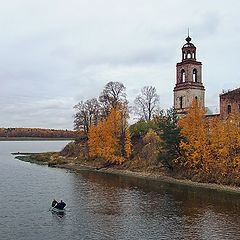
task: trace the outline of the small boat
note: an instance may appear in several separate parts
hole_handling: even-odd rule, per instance
[[[49,210],[54,213],[56,213],[60,215],[63,215],[65,211],[64,209],[66,205],[67,204],[62,201],[62,200],[59,202],[54,199]]]
[[[53,207],[51,207],[50,210],[51,212],[59,214],[64,214],[65,213],[65,209],[60,209]]]

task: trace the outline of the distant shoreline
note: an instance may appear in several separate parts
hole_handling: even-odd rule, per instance
[[[74,138],[49,138],[33,137],[0,137],[0,141],[72,141],[76,139]]]

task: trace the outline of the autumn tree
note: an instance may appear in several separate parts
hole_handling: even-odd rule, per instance
[[[206,165],[204,164],[209,158],[209,153],[208,136],[208,132],[207,121],[204,115],[205,112],[203,108],[199,106],[199,101],[193,101],[192,105],[188,110],[188,114],[179,120],[179,125],[181,128],[181,134],[183,138],[180,143],[180,148],[182,156],[181,157],[181,164],[186,167],[196,172],[202,171]]]
[[[209,128],[211,129],[210,140],[209,139],[211,150],[211,159],[206,163],[209,163],[208,169],[217,173],[221,176],[227,178],[233,177],[240,179],[239,173],[240,171],[240,124],[239,126],[240,120],[240,113],[232,113],[227,119],[223,121],[219,119],[215,119],[209,123]]]
[[[154,115],[155,114],[159,112],[159,96],[156,92],[156,88],[151,86],[146,86],[141,89],[141,93],[138,95],[134,101],[135,106],[134,109],[136,114],[142,119],[146,121],[147,121],[151,120]]]
[[[101,113],[103,117],[106,117],[109,113],[111,109],[117,107],[115,106],[124,105],[126,106],[128,103],[126,99],[126,89],[122,82],[116,82],[110,81],[112,82],[108,82],[105,86],[99,97],[99,101],[101,105]]]
[[[240,179],[239,175],[240,169],[240,113],[232,113],[225,121],[219,118],[209,119],[204,115],[204,110],[198,106],[195,101],[189,110],[188,114],[179,121],[183,138],[180,143],[180,150],[182,155],[179,162],[185,171],[191,175],[196,177],[197,175],[198,180],[226,184],[235,184],[240,185]]]
[[[119,108],[115,107],[116,108],[112,108],[109,114],[106,118],[101,120],[96,126],[91,126],[89,132],[88,137],[88,141],[90,157],[94,158],[98,157],[102,158],[108,162],[115,164],[120,164],[124,161],[125,157],[129,157],[131,153],[131,145],[129,133],[127,127],[124,136],[124,140],[122,134],[122,124],[126,121],[122,119],[124,116]]]
[[[103,132],[103,125],[104,125],[102,121],[99,121],[97,125],[91,125],[88,134],[88,140],[89,152],[89,156],[94,158],[95,157],[99,157],[104,156],[103,151],[104,147],[104,143],[105,139]]]
[[[137,122],[130,127],[132,135],[132,141],[134,144],[134,151],[138,155],[139,149],[143,148],[143,139],[147,133],[151,130],[155,132],[159,136],[161,140],[161,150],[158,155],[157,162],[162,164],[169,169],[173,169],[173,165],[172,162],[179,157],[180,152],[179,147],[179,143],[181,138],[180,133],[180,129],[178,125],[178,118],[176,113],[174,109],[169,109],[166,111],[159,111],[157,115],[155,115],[153,119],[148,121],[142,120],[142,119]]]
[[[125,133],[125,138],[124,147],[126,159],[127,158],[129,159],[130,156],[132,152],[132,148],[131,137],[131,133],[129,128],[126,128]]]
[[[84,102],[85,101],[82,101],[75,105],[74,108],[76,111],[75,115],[74,116],[74,129],[77,130],[83,130],[85,134],[87,134],[91,125],[93,124],[97,124],[99,117],[100,105],[97,99],[96,98],[92,98]]]
[[[150,129],[149,130],[145,136],[143,138],[143,146],[141,151],[140,154],[142,160],[145,164],[145,167],[147,167],[151,165],[157,165],[158,156],[159,156],[161,149],[161,140],[159,136],[154,130]]]

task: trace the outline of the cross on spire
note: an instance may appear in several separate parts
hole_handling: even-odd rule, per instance
[[[185,40],[189,43],[191,40],[191,36],[190,38],[189,33],[190,31],[188,26],[188,36]]]

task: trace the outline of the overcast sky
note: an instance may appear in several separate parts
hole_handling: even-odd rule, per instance
[[[0,0],[0,80],[1,84],[0,93],[0,127],[20,127],[73,128],[73,106],[81,100],[97,97],[107,82],[112,81],[120,81],[126,86],[128,99],[131,103],[143,86],[155,86],[160,97],[161,108],[165,109],[171,107],[173,103],[173,88],[175,84],[175,66],[181,59],[181,48],[185,41],[188,27],[190,27],[190,35],[197,49],[197,59],[203,63],[203,80],[206,90],[206,106],[218,107],[218,96],[222,89],[232,89],[240,86],[240,21],[240,0],[234,0],[140,0],[10,0],[6,1]]]

